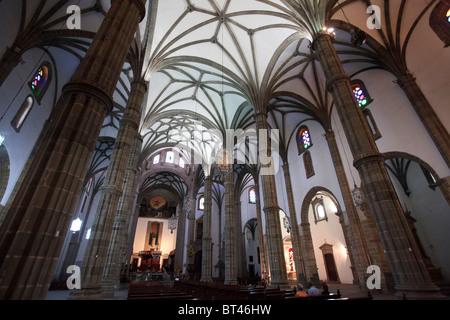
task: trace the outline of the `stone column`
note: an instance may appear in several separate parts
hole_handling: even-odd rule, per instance
[[[298,227],[298,223],[295,206],[293,193],[291,180],[290,175],[290,170],[288,162],[284,162],[283,167],[284,177],[286,189],[286,193],[287,197],[291,223],[291,236],[293,252],[294,257],[294,261],[296,268],[296,275],[298,284],[302,283],[306,287],[306,278],[304,274],[302,269],[301,262],[303,260],[301,247],[300,236]]]
[[[247,260],[245,246],[245,236],[243,231],[242,220],[240,194],[235,193],[234,197],[235,197],[234,222],[235,225],[234,230],[234,236],[235,242],[234,247],[236,258],[236,264],[237,278],[242,277],[246,277],[247,273]]]
[[[211,245],[212,243],[211,230],[212,208],[212,177],[205,172],[204,191],[204,200],[203,227],[202,250],[202,261],[201,282],[212,282],[212,249]]]
[[[345,207],[349,222],[349,230],[351,234],[346,236],[350,241],[346,244],[350,247],[349,251],[354,269],[356,274],[356,279],[360,285],[365,286],[365,277],[370,275],[366,273],[367,267],[370,265],[368,257],[370,253],[368,252],[361,226],[360,220],[354,203],[352,194],[345,171],[336,140],[334,132],[330,129],[325,135],[329,148],[339,185],[343,198]]]
[[[415,248],[410,231],[405,229],[401,219],[404,219],[403,209],[398,199],[384,163],[384,158],[379,152],[364,116],[358,106],[352,92],[350,77],[345,73],[341,62],[333,45],[331,36],[322,31],[314,40],[313,47],[321,64],[327,80],[327,86],[333,97],[339,117],[345,132],[354,160],[354,165],[360,175],[363,188],[366,192],[367,198],[375,219],[395,280],[398,294],[413,298],[434,298],[441,297],[439,290],[431,281],[423,261],[414,256]]]
[[[131,91],[128,103],[124,113],[106,174],[105,182],[101,189],[101,195],[96,215],[92,229],[92,236],[88,243],[82,266],[82,281],[83,287],[81,291],[73,291],[70,297],[85,299],[98,299],[102,297],[101,292],[101,284],[104,271],[107,278],[114,273],[112,271],[116,266],[117,261],[109,261],[110,265],[106,265],[110,240],[115,241],[119,230],[113,230],[114,220],[116,216],[120,198],[123,191],[125,174],[134,139],[138,131],[142,105],[147,87],[145,83],[141,81],[134,81],[131,86]],[[111,289],[114,294],[114,283],[111,283]],[[106,291],[108,297],[112,294]],[[117,219],[121,220],[121,216]]]
[[[176,242],[175,255],[175,259],[174,266],[175,270],[183,271],[184,256],[185,240],[186,232],[185,234],[186,226],[186,215],[184,207],[182,203],[180,203],[177,210],[178,219],[177,232]]]
[[[15,45],[17,41],[16,39],[16,41],[12,48],[7,48],[4,54],[0,60],[0,86],[1,86],[10,74],[15,67],[22,61],[22,50]]]
[[[102,287],[103,297],[113,297],[115,289],[120,283],[120,271],[126,249],[126,237],[132,215],[133,206],[136,195],[136,188],[138,177],[138,162],[141,151],[143,141],[140,135],[136,132],[125,171],[123,192],[118,202],[118,209],[115,217],[104,270],[103,274]],[[131,96],[139,92],[132,89],[130,98],[130,102],[134,100]],[[113,212],[110,212],[111,217]]]
[[[271,279],[271,286],[277,288],[286,289],[290,287],[287,277],[287,272],[284,254],[280,220],[279,215],[279,209],[276,189],[275,174],[261,174],[261,180],[264,202],[264,211],[266,219],[267,239]],[[268,135],[267,113],[258,113],[255,115],[256,123],[256,127],[258,134],[258,139],[264,133]],[[259,153],[264,153],[271,159],[271,154],[270,143],[265,150],[266,146],[262,146],[260,139],[259,140]],[[261,163],[261,170],[269,168],[271,164],[265,164]],[[266,141],[269,141],[268,136]]]
[[[225,253],[225,277],[224,284],[229,285],[236,285],[237,283],[236,253],[234,249],[235,248],[234,229],[235,228],[234,213],[235,206],[234,199],[234,174],[232,165],[226,165],[225,168],[221,168],[225,189],[225,220],[224,231]]]
[[[193,267],[194,263],[194,255],[195,253],[194,248],[195,226],[195,209],[197,204],[196,199],[194,192],[195,190],[192,189],[190,194],[186,197],[187,201],[184,204],[186,215],[187,215],[188,227],[187,243],[186,245],[187,253],[186,260],[187,274],[191,275],[189,274],[194,271],[188,268]]]
[[[447,130],[438,117],[427,99],[418,85],[412,74],[407,74],[396,80],[405,93],[430,136],[446,163],[449,168],[450,166],[450,136]]]
[[[82,186],[85,175],[106,114],[112,110],[113,106],[112,96],[132,40],[140,21],[145,15],[145,0],[115,1],[111,7],[89,49],[72,79],[63,89],[63,97],[55,108],[55,112],[50,129],[46,131],[38,150],[20,188],[0,229],[0,299],[45,299],[60,253]]]
[[[256,211],[258,226],[258,236],[259,254],[261,269],[261,277],[269,271],[266,263],[265,246],[264,237],[262,216],[261,209],[261,202],[259,192],[259,184],[256,179],[255,181],[256,203]]]
[[[315,286],[319,286],[320,282],[318,274],[318,270],[314,252],[314,248],[313,243],[310,226],[310,223],[307,221],[301,223],[301,240],[303,255],[303,259],[301,263],[304,270],[305,275],[306,279],[306,282],[312,282]]]

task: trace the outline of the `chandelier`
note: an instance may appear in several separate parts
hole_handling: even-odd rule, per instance
[[[172,235],[173,233],[173,232],[177,227],[178,220],[175,214],[174,214],[169,218],[168,223],[168,228],[171,232]]]

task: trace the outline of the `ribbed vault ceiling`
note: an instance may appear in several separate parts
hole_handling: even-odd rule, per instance
[[[420,25],[427,22],[427,15],[438,0],[420,1],[412,0],[177,0],[147,0],[148,14],[140,25],[127,63],[116,91],[116,108],[106,120],[104,125],[116,129],[128,98],[131,79],[141,77],[149,82],[148,99],[145,106],[140,130],[144,140],[144,151],[147,156],[159,148],[176,145],[180,140],[180,134],[201,127],[203,131],[225,133],[226,129],[247,128],[254,126],[253,112],[269,110],[271,127],[282,128],[282,148],[287,147],[292,136],[301,122],[310,119],[318,121],[326,128],[331,127],[332,100],[325,89],[325,81],[320,67],[310,47],[311,36],[325,25],[337,27],[336,48],[348,73],[352,76],[374,68],[384,69],[398,76],[408,72],[407,57],[410,43]],[[11,24],[12,34],[17,34],[15,43],[25,50],[36,46],[54,56],[63,52],[82,59],[110,4],[110,0],[82,0],[78,1],[56,0],[24,1],[18,6],[6,1],[1,4],[22,18]],[[78,4],[82,9],[82,30],[67,30],[64,26],[68,16],[65,11],[69,4]],[[365,24],[368,18],[367,7],[373,3],[382,8],[382,29],[368,30]],[[368,42],[360,47],[351,46],[349,32],[353,24],[368,32]]]

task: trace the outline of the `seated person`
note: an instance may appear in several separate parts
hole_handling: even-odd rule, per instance
[[[303,290],[303,286],[302,284],[298,284],[297,289],[298,287],[298,290],[296,294],[296,297],[306,297],[308,294],[304,291]]]
[[[307,290],[308,288],[307,292],[308,296],[317,296],[321,295],[321,291],[317,288],[310,282],[307,285]]]

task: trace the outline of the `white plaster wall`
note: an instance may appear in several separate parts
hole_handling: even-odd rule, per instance
[[[320,221],[316,224],[314,221],[314,215],[312,207],[309,207],[308,218],[310,225],[315,256],[320,280],[327,280],[326,271],[322,251],[318,248],[325,243],[333,245],[333,254],[341,283],[346,283],[351,284],[353,281],[353,276],[350,267],[350,259],[347,252],[347,248],[341,224],[339,222],[339,218],[335,213],[336,210],[331,199],[323,195],[324,205],[328,217],[328,221]]]
[[[443,275],[446,280],[450,279],[450,256],[448,253],[448,245],[450,242],[450,236],[448,232],[448,227],[450,224],[450,209],[439,188],[432,190],[428,185],[428,183],[418,163],[412,162],[409,168],[407,179],[409,189],[411,193],[409,197],[406,195],[397,178],[389,172],[400,201],[405,211],[409,210],[413,218],[417,220],[415,224],[422,245],[426,253],[431,259],[434,265],[440,268]]]

